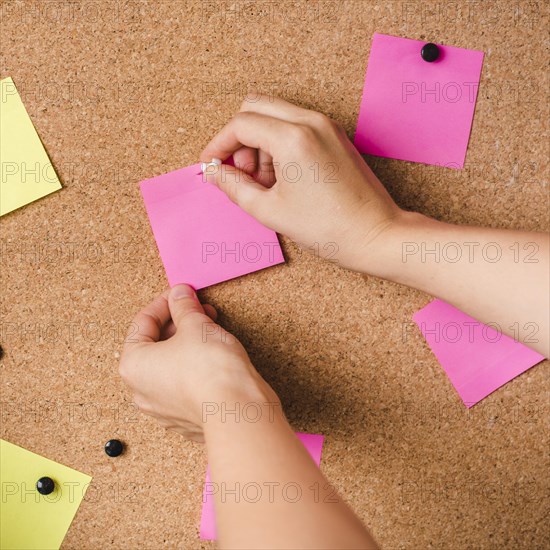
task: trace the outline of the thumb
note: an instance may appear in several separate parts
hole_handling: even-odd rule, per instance
[[[184,318],[191,313],[199,313],[205,315],[204,310],[197,297],[193,289],[187,285],[181,284],[173,287],[170,292],[168,302],[171,316],[176,328],[179,328]]]
[[[219,165],[214,165],[210,164],[204,172],[207,181],[215,185],[219,188],[228,196],[231,201],[235,203],[248,213],[262,221],[263,214],[266,210],[265,206],[268,200],[268,194],[270,190],[256,181],[247,173],[233,166],[225,164]]]

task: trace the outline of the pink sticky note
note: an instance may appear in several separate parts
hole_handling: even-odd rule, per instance
[[[360,152],[373,155],[455,168],[463,168],[473,118],[483,59],[483,52],[448,46],[439,45],[440,57],[432,63],[422,60],[420,53],[426,42],[379,34],[375,34],[373,38],[354,143]]]
[[[166,272],[170,286],[185,282],[198,289],[285,262],[276,233],[261,224],[235,204],[221,191],[213,185],[204,181],[198,164],[184,168],[141,182],[141,191],[149,219]]]
[[[421,310],[415,313],[413,317],[433,352],[466,406],[471,407],[504,384],[543,360],[543,356],[510,337],[504,335],[495,323],[493,327],[484,324],[467,315],[453,306],[441,300],[434,300]]]
[[[203,504],[200,525],[200,536],[201,540],[217,540],[217,535],[215,521],[214,495],[206,493],[206,484],[210,483],[210,473],[208,467],[205,482],[205,489],[203,493]],[[296,435],[303,444],[317,465],[320,464],[322,448],[324,436],[316,434],[308,434],[297,432]]]

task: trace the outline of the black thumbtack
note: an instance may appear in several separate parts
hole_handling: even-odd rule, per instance
[[[428,62],[432,62],[438,59],[440,51],[437,45],[433,43],[427,43],[422,47],[421,51],[421,55],[422,59]]]
[[[0,346],[0,361],[4,356],[4,348],[3,350],[2,346]]]
[[[36,488],[39,493],[43,495],[49,495],[54,491],[55,487],[55,482],[51,478],[47,477],[41,477],[36,483]]]
[[[112,457],[116,457],[122,454],[124,447],[123,443],[120,440],[114,439],[108,441],[105,445],[105,452],[108,456]]]

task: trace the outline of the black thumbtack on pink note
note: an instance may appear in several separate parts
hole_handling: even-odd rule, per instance
[[[440,51],[437,45],[433,43],[427,43],[422,47],[421,52],[421,56],[424,61],[428,62],[432,62],[436,61],[439,57]]]

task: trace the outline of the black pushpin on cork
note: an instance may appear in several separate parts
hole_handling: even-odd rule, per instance
[[[41,477],[36,483],[36,488],[39,493],[43,495],[49,495],[54,491],[55,487],[55,482],[49,477]]]
[[[120,440],[114,439],[108,441],[105,445],[105,452],[108,456],[112,457],[116,457],[122,454],[124,447],[123,443]]]
[[[422,47],[421,52],[421,56],[423,60],[428,62],[432,62],[436,61],[439,57],[440,51],[437,45],[433,43],[427,43]]]

